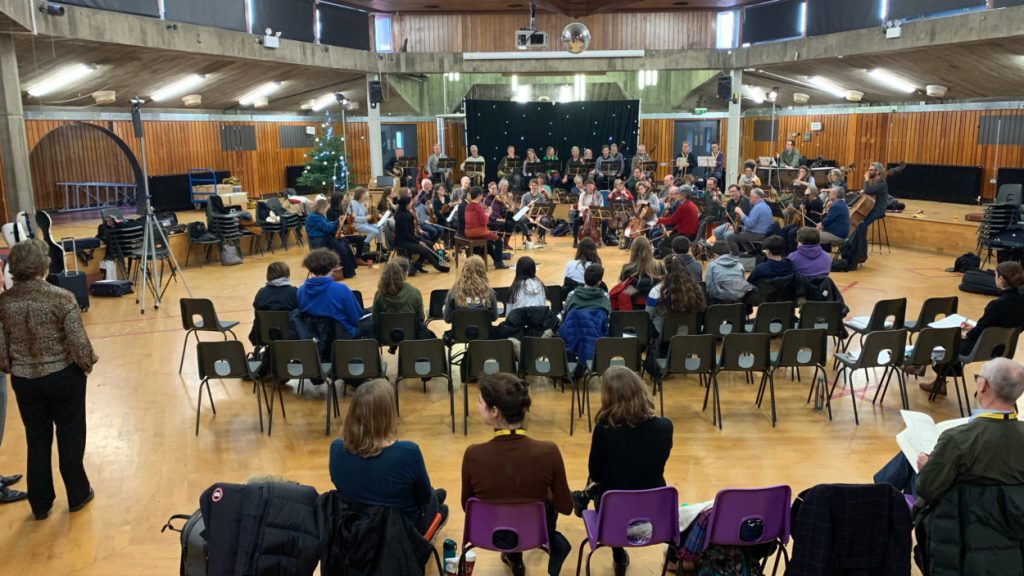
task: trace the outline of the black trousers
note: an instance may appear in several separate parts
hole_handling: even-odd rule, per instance
[[[546,515],[550,544],[550,551],[548,565],[548,574],[559,574],[561,567],[571,550],[571,545],[565,537],[556,528],[558,513],[549,502],[545,502]],[[501,541],[503,534],[499,531],[494,538],[494,543],[500,547],[513,547],[516,543],[512,541]],[[507,555],[512,562],[517,564],[522,562],[522,553],[508,553]]]
[[[40,378],[29,379],[12,376],[12,384],[25,428],[28,457],[27,470],[28,499],[33,513],[44,513],[51,509],[55,496],[51,458],[54,430],[56,428],[60,472],[65,485],[69,505],[74,506],[84,501],[89,494],[90,484],[83,463],[86,441],[86,374],[75,364],[71,364],[62,370]]]
[[[415,254],[420,256],[420,260],[415,264],[419,267],[422,264],[435,264],[439,263],[439,259],[434,251],[420,243],[403,242],[394,244],[396,247],[407,252],[411,255]]]

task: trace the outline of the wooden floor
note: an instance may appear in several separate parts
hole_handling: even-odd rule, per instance
[[[179,557],[178,535],[159,531],[169,515],[194,511],[201,491],[215,481],[242,482],[254,475],[274,475],[328,490],[332,487],[327,471],[329,439],[323,435],[324,402],[313,386],[301,397],[286,395],[288,419],[276,421],[272,438],[259,434],[251,385],[237,380],[212,383],[218,413],[214,417],[205,404],[199,438],[192,435],[197,388],[194,346],[189,348],[182,376],[176,373],[183,337],[176,299],[186,295],[183,284],[171,286],[163,307],[140,314],[132,298],[93,301],[85,323],[101,359],[88,382],[89,431],[86,466],[98,496],[83,512],[69,516],[61,484],[52,516],[34,523],[26,503],[0,506],[0,558],[4,575],[132,575],[177,573]],[[695,380],[676,378],[666,382],[666,413],[675,423],[675,444],[666,471],[667,481],[678,488],[682,503],[709,500],[721,488],[789,484],[795,493],[820,482],[870,482],[873,472],[898,450],[893,437],[902,427],[894,392],[883,409],[860,400],[861,426],[854,425],[849,393],[836,397],[833,422],[806,404],[808,373],[803,384],[777,377],[779,427],[772,429],[767,410],[754,407],[755,388],[732,376],[722,379],[724,430],[715,429],[700,408],[703,392]],[[402,387],[401,437],[420,443],[434,485],[447,488],[454,506],[442,536],[460,540],[464,513],[458,508],[461,456],[470,443],[486,441],[491,433],[472,412],[469,437],[449,432],[447,395],[443,384],[433,383],[424,395],[417,381]],[[876,299],[908,295],[908,316],[915,315],[925,297],[956,294],[959,276],[942,271],[953,263],[951,257],[894,248],[891,255],[873,255],[863,270],[835,277],[855,315],[866,315]],[[228,269],[217,265],[185,270],[192,295],[212,298],[222,319],[239,319],[238,335],[244,339],[252,320],[251,302],[273,257],[268,255]],[[545,386],[535,386],[529,428],[532,436],[556,441],[561,447],[573,489],[584,485],[590,440],[585,425],[571,438],[568,433],[569,396]],[[24,472],[25,442],[12,392],[5,441],[0,452],[0,472]],[[545,283],[561,283],[564,264],[573,256],[567,239],[555,239],[547,248],[531,252]],[[931,405],[911,380],[911,408],[926,411],[938,420],[957,416],[955,398],[941,398]],[[658,574],[661,549],[633,551],[630,575]],[[569,575],[583,531],[580,519],[562,516],[558,525],[575,547],[563,573]],[[349,285],[371,300],[380,270],[362,268]],[[432,272],[410,280],[424,292],[449,286],[456,275]],[[959,293],[961,313],[977,318],[988,298]],[[495,554],[480,552],[477,575],[506,574]],[[291,265],[296,284],[306,276],[300,265],[304,250],[294,248],[276,255]],[[610,275],[617,275],[627,253],[607,247],[600,252]],[[525,555],[531,574],[543,573],[543,553]],[[607,551],[595,558],[595,574],[612,574]],[[494,286],[508,286],[513,271],[490,271]],[[856,375],[857,397],[865,391],[863,375]]]

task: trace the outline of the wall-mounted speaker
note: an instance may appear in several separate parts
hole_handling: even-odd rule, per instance
[[[718,76],[717,91],[717,98],[724,100],[730,100],[732,96],[732,84],[730,76]]]
[[[376,80],[368,82],[369,90],[369,98],[371,106],[375,108],[377,104],[382,103],[384,99],[383,87],[381,82]]]

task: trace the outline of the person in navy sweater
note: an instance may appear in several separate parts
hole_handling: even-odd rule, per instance
[[[839,245],[843,244],[849,233],[850,216],[848,206],[845,200],[845,189],[834,187],[829,190],[830,205],[827,213],[817,227],[820,233],[820,243]]]
[[[310,252],[303,261],[303,266],[308,269],[312,276],[306,280],[304,284],[298,288],[297,294],[299,309],[302,313],[311,316],[331,318],[337,321],[347,334],[346,338],[352,338],[363,312],[350,289],[345,285],[332,279],[332,272],[339,267],[339,259],[335,253],[322,247]]]
[[[329,470],[331,479],[336,489],[345,499],[362,505],[392,508],[401,511],[416,527],[420,533],[426,533],[439,512],[442,525],[447,518],[448,508],[444,503],[447,493],[442,489],[433,490],[420,448],[415,442],[399,440],[397,432],[398,417],[395,411],[395,399],[392,386],[385,379],[374,379],[359,386],[352,400],[342,431],[342,437],[333,441],[330,448]]]
[[[764,251],[767,259],[756,266],[747,279],[748,283],[753,284],[760,280],[766,280],[779,277],[792,275],[794,271],[792,260],[785,258],[786,242],[781,236],[773,235],[765,240],[763,244]]]

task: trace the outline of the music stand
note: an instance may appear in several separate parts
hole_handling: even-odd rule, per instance
[[[596,164],[596,160],[591,159],[589,160],[585,159],[582,160],[583,168],[583,174],[588,174],[594,170]]]
[[[532,177],[544,172],[544,167],[545,163],[541,161],[535,162],[527,162],[525,165],[525,174]]]
[[[626,200],[616,200],[611,202],[606,206],[614,214],[621,212],[631,217],[633,207],[632,203]]]
[[[717,161],[716,157],[712,156],[698,156],[697,161],[698,167],[709,168],[713,169],[717,167]]]
[[[561,163],[557,160],[548,160],[542,162],[544,166],[544,173],[559,173],[561,169]]]
[[[450,172],[454,169],[455,165],[455,160],[451,158],[441,158],[437,160],[437,164],[438,172],[446,173]]]
[[[465,168],[464,175],[470,178],[475,185],[481,185],[484,177],[484,162],[479,162],[475,161],[471,162],[467,161],[465,164]]]
[[[657,169],[657,161],[645,161],[639,163],[638,167],[641,169],[644,174],[649,176],[654,174]]]
[[[577,176],[582,175],[586,173],[585,165],[582,160],[577,163],[567,165],[566,175],[573,179]]]

